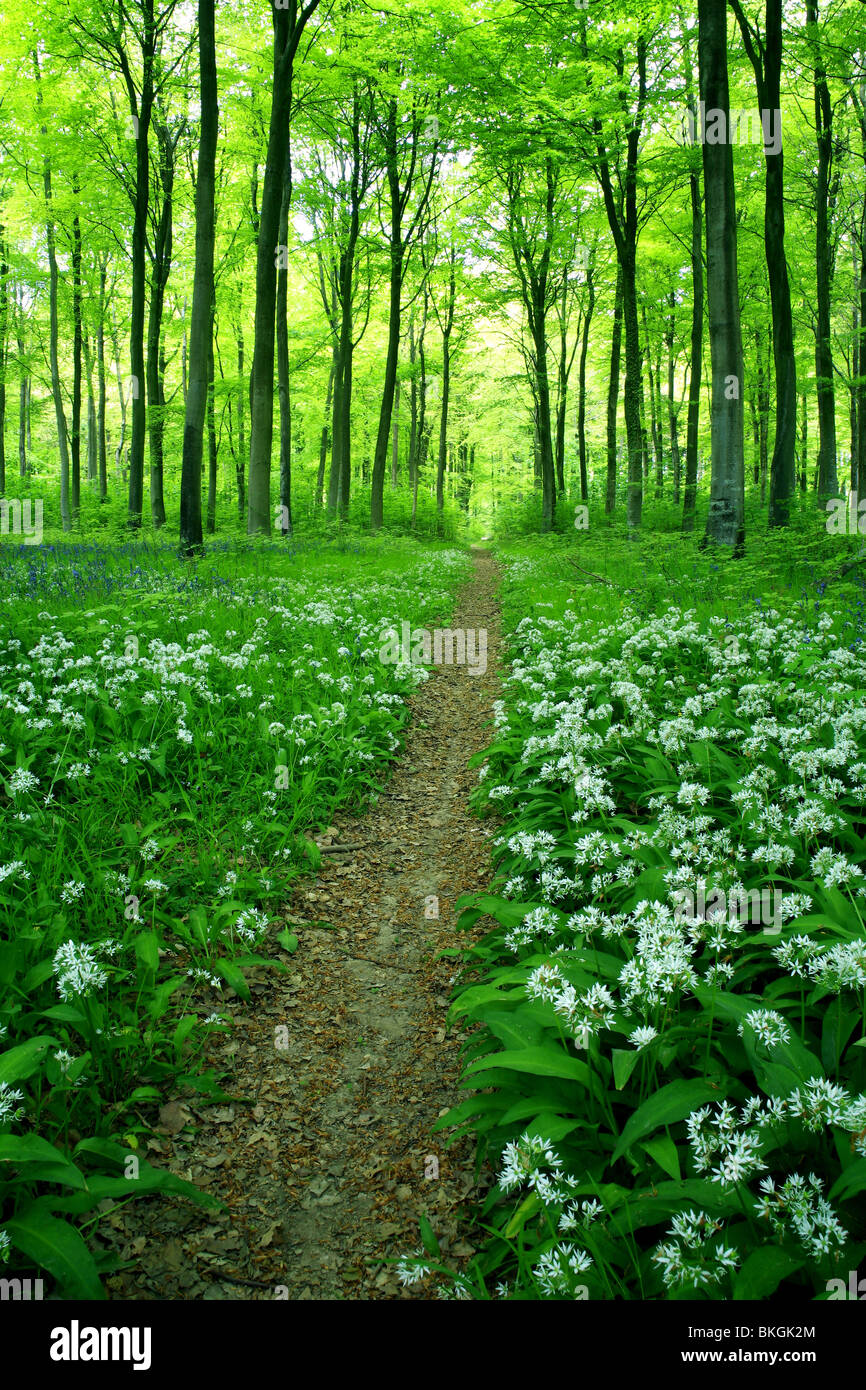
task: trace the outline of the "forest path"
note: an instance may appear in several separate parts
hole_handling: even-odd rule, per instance
[[[496,563],[487,551],[473,550],[475,574],[458,595],[450,627],[487,630],[487,670],[470,676],[466,665],[440,665],[410,699],[412,714],[405,747],[378,802],[360,818],[337,818],[323,842],[353,847],[342,854],[326,853],[316,881],[301,880],[288,910],[301,942],[284,975],[270,969],[250,972],[252,1001],[223,1001],[233,1023],[208,1056],[236,1103],[202,1107],[193,1096],[168,1105],[152,1161],[191,1179],[228,1204],[217,1217],[171,1199],[136,1204],[109,1218],[118,1251],[137,1266],[108,1280],[110,1298],[244,1299],[427,1298],[434,1296],[429,1280],[404,1289],[392,1260],[419,1250],[418,1215],[428,1216],[448,1266],[459,1269],[473,1252],[467,1240],[466,1200],[476,1189],[473,1145],[466,1139],[446,1150],[441,1136],[430,1135],[435,1120],[466,1094],[458,1089],[460,1038],[446,1033],[445,1019],[456,958],[433,959],[439,951],[468,944],[455,929],[454,901],[463,893],[487,886],[490,829],[471,814],[467,802],[478,777],[467,761],[492,740],[489,724],[499,679],[500,636]]]

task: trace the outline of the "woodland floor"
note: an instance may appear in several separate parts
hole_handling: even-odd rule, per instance
[[[495,560],[485,551],[474,551],[475,575],[458,595],[451,626],[488,629],[487,673],[471,676],[465,666],[440,666],[412,697],[406,747],[376,805],[360,818],[338,818],[319,842],[352,848],[325,854],[316,880],[300,880],[284,916],[296,925],[300,944],[285,973],[265,968],[250,972],[251,1002],[229,995],[222,1008],[231,1015],[231,1030],[215,1040],[205,1063],[215,1068],[234,1103],[203,1104],[193,1092],[167,1101],[147,1157],[191,1180],[227,1204],[216,1216],[172,1197],[136,1202],[107,1213],[99,1229],[129,1267],[106,1281],[111,1299],[421,1299],[433,1296],[428,1280],[404,1289],[393,1261],[420,1248],[418,1214],[428,1216],[448,1266],[460,1270],[473,1252],[469,1210],[490,1179],[476,1183],[473,1144],[465,1139],[447,1149],[430,1127],[466,1093],[458,1089],[460,1036],[446,1031],[445,1021],[457,957],[434,958],[439,950],[467,945],[467,936],[455,930],[454,902],[464,892],[485,888],[489,874],[489,825],[472,816],[467,803],[478,776],[467,760],[490,742],[489,722],[499,679],[500,639]],[[438,918],[425,917],[425,899],[438,897]]]

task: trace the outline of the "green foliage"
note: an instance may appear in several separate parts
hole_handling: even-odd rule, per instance
[[[360,807],[378,792],[386,765],[397,754],[408,710],[403,697],[422,675],[380,659],[381,630],[403,621],[425,625],[447,615],[453,589],[467,571],[468,559],[452,550],[346,536],[335,544],[313,537],[299,545],[214,545],[190,568],[168,550],[140,544],[61,546],[50,556],[5,548],[0,690],[5,732],[0,751],[0,1195],[0,1256],[10,1248],[48,1274],[63,1297],[100,1297],[100,1266],[75,1223],[96,1224],[100,1203],[167,1191],[210,1205],[209,1196],[139,1158],[136,1113],[154,1124],[159,1106],[186,1086],[214,1099],[224,1094],[207,1062],[210,1040],[225,1028],[224,990],[249,998],[245,970],[302,950],[302,935],[283,929],[279,914],[296,878],[319,862],[313,836],[341,805]]]
[[[504,590],[514,661],[494,741],[483,757],[477,807],[500,818],[493,892],[464,900],[462,925],[495,924],[468,952],[464,981],[456,989],[451,1018],[467,1029],[463,1083],[471,1094],[438,1123],[451,1137],[472,1132],[499,1176],[481,1214],[490,1238],[466,1277],[511,1298],[825,1298],[829,1280],[856,1268],[866,1246],[864,1151],[866,1080],[863,800],[866,760],[863,600],[802,581],[809,568],[809,542],[781,563],[771,543],[753,558],[750,573],[679,541],[677,558],[661,536],[638,545],[596,532],[577,546],[553,539],[507,554]],[[593,583],[587,572],[616,576],[609,587]],[[568,566],[576,552],[585,570]]]

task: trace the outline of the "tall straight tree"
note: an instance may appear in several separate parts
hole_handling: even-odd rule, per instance
[[[130,372],[132,379],[132,427],[130,449],[128,524],[136,530],[142,525],[146,423],[144,334],[146,295],[146,267],[150,178],[149,135],[156,99],[189,49],[185,46],[174,60],[160,69],[159,61],[163,40],[179,0],[169,0],[159,9],[153,0],[99,0],[93,22],[78,11],[69,16],[73,32],[86,57],[96,55],[97,62],[121,74],[126,92],[135,147],[135,168],[131,186],[133,217],[131,248],[132,285],[130,323]]]
[[[629,529],[638,528],[641,522],[643,491],[641,468],[642,455],[641,414],[643,401],[642,362],[637,294],[637,245],[639,229],[639,212],[637,192],[637,175],[639,148],[647,96],[647,49],[645,36],[639,31],[636,42],[636,74],[637,88],[634,109],[630,108],[631,88],[624,82],[624,57],[621,50],[617,56],[617,72],[626,126],[626,154],[624,170],[614,169],[624,191],[622,204],[618,206],[611,169],[611,157],[603,138],[602,121],[596,116],[593,121],[598,161],[596,168],[602,191],[607,218],[622,272],[623,316],[625,339],[625,366],[624,403],[628,456],[627,522]]]
[[[815,128],[818,156],[815,198],[815,231],[817,328],[815,340],[815,356],[819,435],[818,462],[818,493],[821,498],[831,497],[837,490],[837,473],[834,372],[831,331],[831,306],[835,251],[831,231],[830,205],[833,186],[833,111],[818,31],[818,0],[806,0],[806,18],[809,31],[813,35],[814,67],[813,79]]]
[[[180,510],[180,541],[182,554],[189,556],[202,545],[201,485],[204,429],[208,394],[209,367],[212,348],[215,218],[215,168],[218,127],[218,101],[214,23],[214,0],[198,0],[201,123],[196,188],[196,252],[190,336],[189,375],[183,441]]]
[[[69,500],[69,466],[68,433],[59,367],[59,325],[58,300],[59,272],[56,253],[56,235],[53,208],[52,179],[47,127],[43,121],[40,128],[45,142],[43,160],[43,180],[46,222],[46,236],[49,266],[49,352],[51,379],[60,459],[60,499],[61,523],[64,531],[72,530]],[[41,75],[37,50],[33,49],[32,56],[37,86],[37,104],[41,114],[44,108]]]
[[[380,123],[389,201],[389,227],[386,233],[390,255],[388,339],[384,382],[371,479],[371,528],[381,528],[384,516],[384,485],[397,373],[401,327],[402,291],[412,245],[427,210],[433,181],[438,165],[439,138],[437,118],[425,114],[426,101],[420,106],[413,106],[406,122],[408,136],[401,152],[399,103],[395,95],[386,100],[385,114]],[[423,171],[423,144],[428,138],[431,142],[429,170],[425,178]],[[406,224],[408,205],[417,181],[421,185],[413,214]]]
[[[274,47],[272,100],[265,172],[262,186],[258,222],[253,362],[250,383],[250,455],[248,485],[248,534],[271,534],[270,486],[273,437],[276,298],[280,214],[285,189],[294,61],[303,33],[321,0],[311,0],[302,8],[296,0],[273,8]]]
[[[682,529],[685,533],[694,529],[697,487],[700,398],[702,375],[704,308],[703,218],[700,172],[701,161],[697,151],[691,151],[689,178],[691,213],[690,259],[692,288],[692,307],[687,415],[686,448]],[[697,108],[694,96],[691,53],[688,37],[684,35],[683,53],[685,69],[686,98],[692,121],[697,122]],[[680,25],[685,27],[681,10]]]
[[[703,141],[703,162],[706,209],[707,289],[712,385],[711,440],[711,496],[706,531],[706,538],[738,551],[744,543],[743,360],[738,283],[736,215],[732,147],[729,141],[713,144]],[[727,52],[726,0],[698,0],[700,96],[706,110],[722,111],[727,126],[730,116]]]
[[[558,298],[559,281],[552,268],[560,169],[552,155],[547,153],[536,182],[527,177],[527,168],[521,161],[504,162],[499,175],[505,191],[505,215],[508,240],[526,313],[532,347],[527,357],[536,411],[536,476],[542,492],[542,529],[549,532],[554,526],[556,498],[556,480],[548,365],[548,340],[547,317]]]
[[[797,392],[792,307],[785,246],[784,193],[784,161],[781,138],[780,92],[783,47],[782,26],[782,0],[766,0],[765,33],[762,39],[758,26],[748,21],[738,0],[730,0],[755,77],[765,136],[764,146],[766,167],[764,240],[771,300],[776,391],[775,437],[770,469],[769,521],[771,526],[787,525],[795,482],[796,414]],[[767,132],[775,128],[779,135],[779,148],[774,150],[767,138]],[[730,112],[725,108],[729,128]]]
[[[456,303],[456,275],[457,247],[452,238],[447,257],[448,281],[444,302],[440,304],[431,292],[431,300],[442,337],[443,365],[439,444],[436,481],[436,501],[437,513],[441,518],[444,508],[444,485],[451,386],[452,346],[451,342],[455,319]]]

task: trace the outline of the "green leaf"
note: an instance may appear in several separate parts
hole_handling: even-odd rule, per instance
[[[467,1066],[466,1073],[472,1073],[492,1068],[503,1068],[533,1075],[557,1077],[577,1082],[584,1086],[590,1086],[590,1073],[586,1064],[567,1055],[562,1049],[551,1047],[528,1047],[521,1050],[496,1052],[475,1060]]]
[[[136,957],[146,968],[156,974],[159,968],[159,957],[157,939],[154,933],[145,931],[136,936],[134,943]]]
[[[27,1078],[38,1070],[49,1047],[58,1044],[53,1036],[44,1035],[32,1038],[0,1055],[0,1082],[12,1083]]]
[[[198,1022],[197,1015],[185,1015],[180,1020],[174,1032],[172,1039],[172,1044],[175,1049],[180,1049]]]
[[[533,1191],[523,1200],[511,1218],[504,1232],[505,1238],[511,1238],[518,1233],[529,1219],[541,1205],[539,1195]]]
[[[543,1029],[538,1023],[527,1017],[519,1009],[509,1013],[503,1011],[485,1013],[483,1020],[486,1025],[505,1046],[519,1049],[538,1045],[543,1037]]]
[[[297,950],[298,946],[298,936],[285,929],[277,935],[277,940],[279,944],[283,946],[285,950],[291,954]]]
[[[57,1282],[63,1295],[68,1299],[101,1300],[105,1297],[94,1260],[78,1230],[67,1222],[49,1213],[40,1202],[35,1202],[4,1223],[4,1228],[13,1246],[35,1263],[38,1268],[48,1271]]]
[[[622,1090],[631,1076],[641,1055],[637,1049],[613,1049],[611,1053],[615,1086],[617,1090]]]
[[[250,991],[242,971],[233,961],[221,957],[215,964],[216,970],[242,999],[250,1000]]]
[[[647,1153],[651,1156],[671,1179],[678,1181],[681,1177],[681,1171],[677,1146],[669,1135],[663,1135],[651,1140],[644,1142],[642,1146]]]
[[[611,1160],[613,1164],[636,1142],[657,1129],[683,1119],[708,1101],[723,1099],[725,1091],[702,1080],[677,1080],[663,1087],[639,1107],[626,1124]]]
[[[72,1188],[83,1189],[86,1185],[85,1177],[79,1170],[64,1154],[48,1141],[34,1134],[20,1135],[0,1135],[0,1162],[7,1162],[17,1165],[37,1165],[37,1172],[28,1173],[28,1178],[61,1183]],[[49,1173],[38,1169],[41,1164]]]
[[[830,1190],[829,1197],[831,1201],[840,1197],[844,1199],[854,1195],[866,1189],[866,1158],[859,1158],[850,1164],[841,1175]]]
[[[422,1244],[427,1253],[438,1258],[441,1254],[440,1247],[430,1222],[424,1214],[419,1214],[419,1224]]]
[[[733,1300],[763,1300],[774,1293],[782,1280],[805,1264],[805,1259],[796,1257],[778,1246],[768,1245],[754,1250],[747,1258],[735,1279],[733,1289]]]

